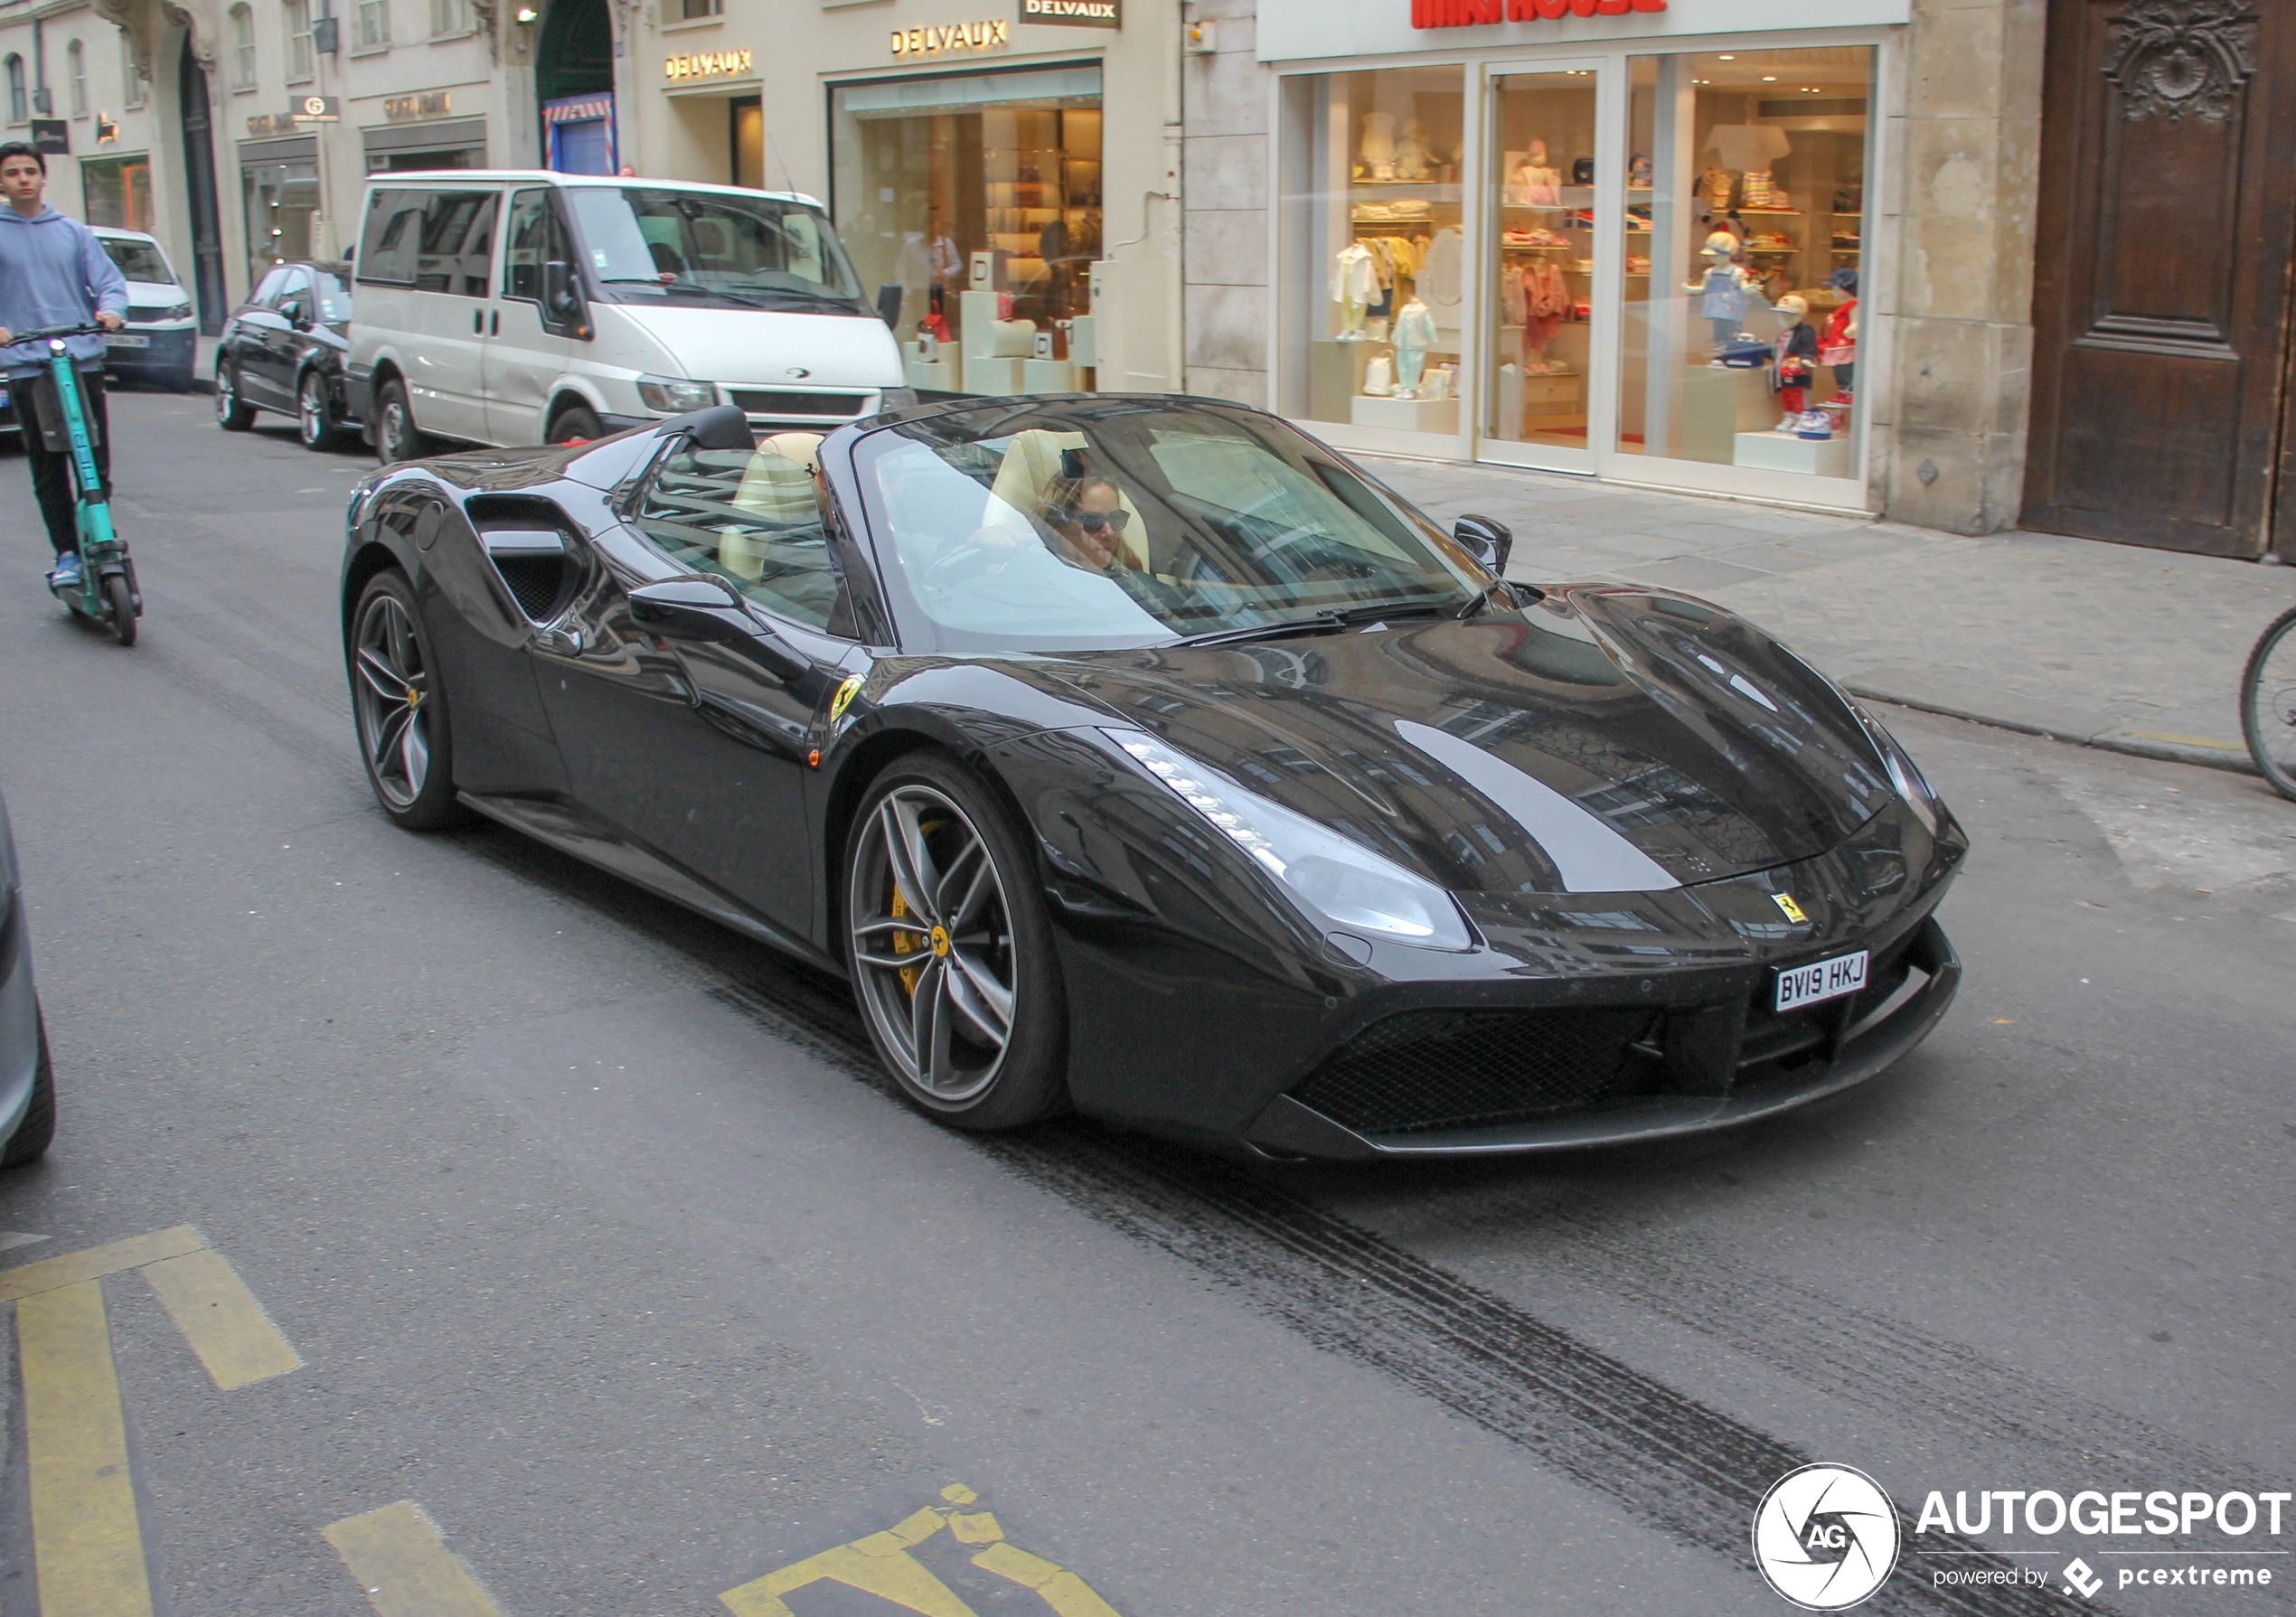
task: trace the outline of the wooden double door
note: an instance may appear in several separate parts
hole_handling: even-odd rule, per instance
[[[2296,248],[2296,5],[2285,0],[2050,0],[2037,251],[2034,373],[2023,520],[2029,528],[2223,556],[2296,555],[2296,387],[2291,387],[2291,249]]]

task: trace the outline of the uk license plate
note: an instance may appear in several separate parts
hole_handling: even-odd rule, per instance
[[[116,333],[107,334],[104,339],[107,348],[145,349],[150,346],[150,338],[147,334],[136,334]]]
[[[1866,984],[1869,952],[1861,950],[1780,972],[1777,985],[1774,1009],[1781,1012],[1858,992]]]

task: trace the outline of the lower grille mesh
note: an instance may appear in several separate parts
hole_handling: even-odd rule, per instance
[[[1359,1133],[1385,1134],[1514,1123],[1585,1106],[1612,1095],[1628,1075],[1632,1048],[1653,1030],[1657,1012],[1628,1008],[1583,1010],[1424,1011],[1401,1013],[1375,1023],[1333,1054],[1293,1094],[1302,1103]]]
[[[767,416],[852,418],[861,412],[868,396],[861,393],[823,393],[730,389],[731,400],[747,414]]]

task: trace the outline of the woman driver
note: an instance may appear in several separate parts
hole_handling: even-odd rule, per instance
[[[1059,478],[1046,487],[1040,518],[1056,541],[1059,555],[1073,564],[1101,573],[1119,565],[1133,566],[1123,555],[1124,531],[1132,518],[1116,484],[1107,477],[1089,473],[1072,478]]]

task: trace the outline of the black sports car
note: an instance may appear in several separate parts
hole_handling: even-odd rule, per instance
[[[352,308],[350,266],[344,262],[296,260],[277,264],[227,322],[220,336],[215,362],[214,397],[218,424],[226,431],[247,431],[262,409],[293,416],[304,446],[323,451],[348,442],[361,426],[346,410],[343,382]]]
[[[1967,846],[1962,830],[1889,735],[1793,654],[1720,607],[1665,591],[1606,584],[1506,586],[1504,529],[1468,517],[1448,536],[1347,461],[1271,416],[1208,400],[1104,396],[943,402],[755,443],[738,409],[720,407],[581,447],[473,454],[391,467],[353,494],[341,599],[360,741],[379,800],[401,825],[436,827],[466,805],[850,979],[880,1057],[915,1105],[965,1127],[1009,1127],[1063,1107],[1216,1147],[1294,1159],[1523,1151],[1683,1133],[1746,1122],[1858,1084],[1903,1057],[1944,1013],[1961,969],[1933,913]]]

